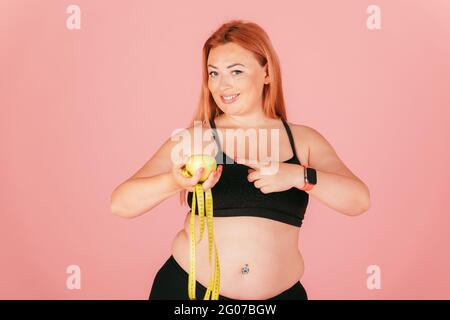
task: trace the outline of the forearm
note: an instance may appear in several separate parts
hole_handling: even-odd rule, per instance
[[[354,178],[316,170],[317,176],[317,183],[308,193],[329,207],[341,213],[348,215],[357,215],[367,211],[370,206],[370,195],[367,186],[361,181]]]
[[[176,184],[171,173],[165,173],[150,177],[136,178],[129,180],[118,186],[113,192],[111,198],[111,211],[117,215],[126,218],[133,218],[142,214],[150,210],[164,200],[182,190],[182,188]]]

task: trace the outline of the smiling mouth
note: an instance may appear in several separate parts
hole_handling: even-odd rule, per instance
[[[223,96],[221,95],[222,102],[226,103],[227,104],[235,102],[238,98],[240,94],[241,93],[238,93],[233,95]]]

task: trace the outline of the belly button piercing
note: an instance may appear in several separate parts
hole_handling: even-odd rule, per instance
[[[248,264],[244,264],[246,265],[241,269],[241,273],[244,275],[249,273],[249,271]]]

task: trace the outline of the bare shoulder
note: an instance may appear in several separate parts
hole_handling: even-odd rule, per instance
[[[309,126],[302,124],[292,123],[288,122],[292,132],[295,140],[300,140],[307,144],[309,148],[315,148],[319,146],[317,145],[322,143],[327,142],[324,136],[317,130]]]
[[[340,157],[334,147],[326,137],[316,129],[302,124],[289,123],[293,134],[296,147],[300,140],[307,146],[307,155],[306,157],[308,166],[315,168],[315,169],[359,179],[347,166]]]
[[[314,130],[314,129],[308,126],[301,124],[286,122],[290,125],[289,126],[295,138],[296,136],[300,137],[304,137],[312,131]]]
[[[310,159],[309,161],[310,150],[309,131],[310,127],[302,124],[287,122],[292,133],[295,147],[297,155],[302,165],[310,166]]]
[[[309,142],[309,137],[313,134],[315,130],[312,128],[303,124],[302,124],[287,122],[290,128],[293,135],[294,140],[297,141],[302,141],[302,144],[306,144],[309,146],[310,140]]]

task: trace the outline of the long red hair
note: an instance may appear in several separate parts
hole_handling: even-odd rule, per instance
[[[203,79],[201,88],[199,101],[193,117],[188,127],[193,127],[195,121],[201,121],[203,125],[207,123],[212,119],[223,113],[223,112],[216,104],[208,88],[208,78],[207,59],[212,48],[232,42],[253,53],[261,67],[268,65],[267,71],[271,82],[263,87],[263,110],[266,116],[270,118],[281,118],[287,121],[282,85],[281,69],[278,57],[266,32],[260,26],[255,23],[241,20],[232,20],[220,26],[206,41],[203,46],[202,55],[202,69]],[[182,205],[186,203],[186,190],[180,191],[180,201]]]

